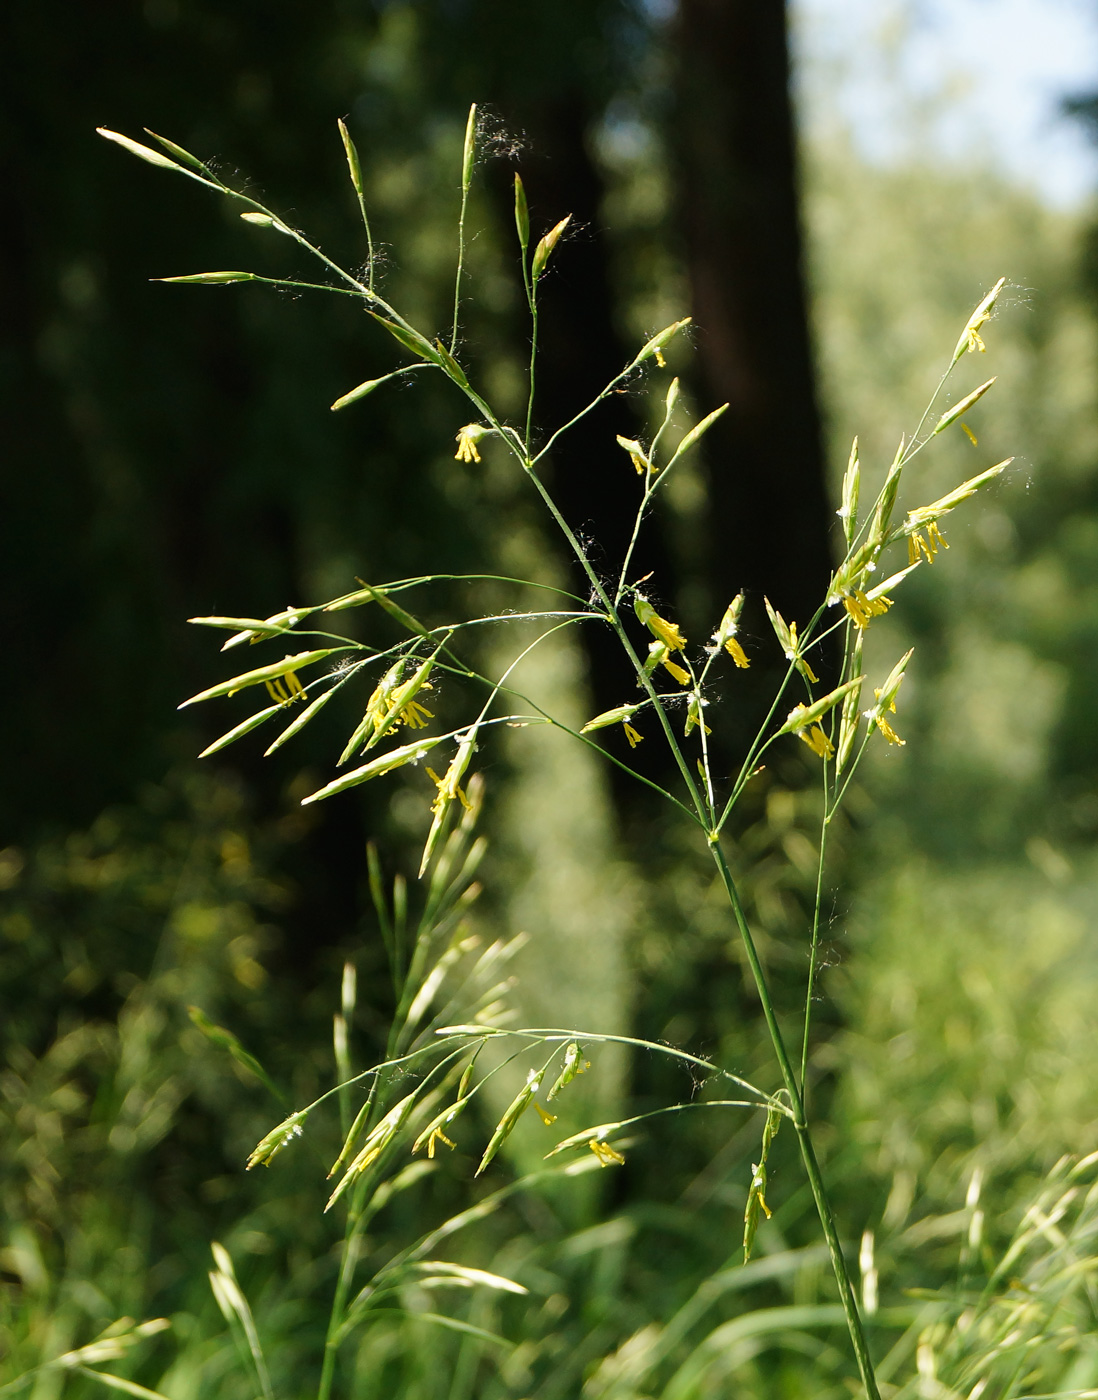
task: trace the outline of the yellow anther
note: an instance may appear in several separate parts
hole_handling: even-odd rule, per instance
[[[892,605],[892,600],[884,596],[870,599],[865,592],[857,589],[842,599],[844,607],[851,618],[860,629],[866,628],[873,617],[885,614]]]
[[[439,1129],[434,1129],[429,1135],[427,1145],[427,1154],[429,1159],[433,1159],[435,1155],[436,1143],[441,1142],[453,1150],[457,1145],[451,1140]]]
[[[725,649],[729,654],[738,668],[747,669],[750,663],[739,641],[734,637],[729,637],[724,644]]]
[[[478,424],[468,424],[461,428],[456,436],[456,441],[458,445],[454,460],[465,462],[480,462],[481,460],[477,445],[482,438],[494,430]]]
[[[304,689],[295,673],[291,671],[279,677],[265,683],[267,691],[273,700],[282,705],[288,705],[304,695]]]
[[[624,1156],[607,1143],[592,1139],[589,1143],[590,1148],[603,1167],[614,1164],[624,1164],[625,1160]]]

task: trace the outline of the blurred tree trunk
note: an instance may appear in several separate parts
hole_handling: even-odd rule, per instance
[[[819,602],[830,571],[828,500],[806,307],[798,203],[796,144],[791,97],[785,0],[680,0],[672,39],[676,64],[672,143],[679,179],[681,234],[688,268],[700,363],[700,404],[729,403],[731,407],[706,440],[712,527],[708,543],[708,580],[718,606],[743,587],[766,594],[787,616],[806,621]]]

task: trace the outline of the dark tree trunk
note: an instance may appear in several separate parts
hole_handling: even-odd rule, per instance
[[[786,616],[805,622],[819,603],[830,572],[829,526],[833,519],[828,501],[807,316],[798,207],[796,143],[789,87],[786,7],[782,0],[680,0],[673,40],[677,64],[672,142],[678,169],[682,237],[688,266],[700,364],[699,400],[704,407],[728,401],[730,408],[705,441],[711,506],[707,573],[717,607],[742,588],[767,595]]]

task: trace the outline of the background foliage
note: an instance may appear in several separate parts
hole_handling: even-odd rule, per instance
[[[241,748],[200,768],[191,756],[215,736],[174,705],[208,682],[208,650],[186,616],[276,607],[342,591],[353,580],[484,565],[558,579],[563,567],[508,479],[454,463],[452,407],[426,386],[332,417],[331,400],[390,362],[340,300],[160,287],[149,278],[214,267],[291,265],[234,217],[91,139],[96,123],[137,133],[145,124],[243,171],[333,250],[356,237],[333,120],[345,112],[365,157],[391,293],[432,321],[447,299],[454,164],[469,99],[486,100],[498,125],[474,207],[472,342],[502,396],[517,394],[518,292],[504,256],[506,191],[517,159],[542,224],[574,208],[583,227],[547,296],[552,405],[685,305],[692,272],[673,155],[683,138],[678,32],[621,0],[543,6],[529,21],[487,1],[277,6],[150,0],[143,6],[72,8],[60,33],[37,8],[11,8],[0,137],[13,216],[0,223],[8,456],[4,490],[8,644],[29,680],[1,693],[10,777],[0,804],[0,984],[3,988],[0,1345],[17,1371],[88,1339],[119,1314],[172,1316],[173,1329],[115,1368],[173,1396],[246,1394],[247,1383],[204,1278],[211,1238],[231,1247],[291,1394],[309,1373],[332,1245],[308,1162],[244,1178],[241,1160],[279,1111],[249,1072],[202,1037],[185,1015],[192,1002],[238,1035],[297,1103],[331,1080],[330,1028],[344,956],[359,966],[358,1054],[374,1058],[390,1006],[365,877],[364,840],[378,838],[387,870],[403,868],[422,814],[403,789],[303,811],[324,737],[266,766]],[[1002,272],[1014,298],[989,330],[989,367],[1006,391],[978,424],[982,450],[1017,461],[988,508],[948,532],[950,554],[911,585],[886,622],[888,655],[918,646],[904,698],[905,750],[881,755],[836,841],[834,913],[814,1089],[835,1119],[831,1164],[852,1236],[874,1230],[885,1310],[913,1306],[903,1289],[951,1289],[972,1221],[964,1206],[975,1171],[984,1184],[987,1250],[1007,1240],[1038,1181],[1062,1152],[1091,1150],[1098,750],[1091,718],[1098,620],[1094,237],[1086,215],[1053,213],[987,169],[871,168],[820,114],[818,96],[802,105],[803,209],[827,454],[838,472],[857,430],[864,460],[884,464],[916,416],[964,314]],[[781,1137],[758,1261],[733,1271],[758,1123],[736,1132],[700,1116],[639,1135],[620,1174],[518,1194],[460,1248],[462,1258],[521,1278],[534,1297],[457,1309],[513,1344],[502,1354],[411,1321],[376,1326],[355,1361],[355,1394],[716,1395],[727,1381],[766,1394],[840,1387],[846,1362],[822,1258]],[[736,952],[705,872],[642,803],[551,742],[502,747],[489,771],[491,855],[475,928],[532,933],[514,997],[531,1012],[666,1039],[765,1080]],[[741,872],[772,972],[801,976],[814,794],[795,760],[766,774],[739,841]],[[687,619],[705,614],[751,521],[729,520],[700,548],[719,462],[711,460],[673,491],[650,561]],[[461,1155],[393,1201],[374,1245],[380,1252],[467,1199],[473,1160]],[[690,1088],[659,1063],[598,1061],[589,1102],[643,1108]],[[584,714],[610,682],[567,647],[547,662],[565,704]],[[976,468],[961,439],[928,466],[931,497]],[[83,1389],[55,1370],[35,1379],[35,1400]],[[613,530],[611,493],[594,495],[591,526]],[[574,498],[599,465],[581,457],[570,469]],[[638,432],[647,407],[633,399],[614,410]],[[899,1316],[880,1325],[881,1352],[903,1331]],[[572,803],[586,819],[533,822]],[[539,1146],[518,1142],[515,1165],[533,1165]]]

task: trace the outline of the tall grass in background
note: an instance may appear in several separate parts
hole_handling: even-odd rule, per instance
[[[865,952],[843,975],[851,1031],[816,1069],[842,1073],[843,1090],[831,1133],[824,1129],[832,1177],[848,1212],[843,1230],[860,1254],[859,1292],[884,1382],[915,1394],[1028,1393],[1043,1387],[1084,1389],[1093,1383],[1085,1335],[1091,1317],[1087,1287],[1093,1204],[1087,1194],[1088,1168],[1059,1167],[1016,1229],[1009,1195],[1001,1210],[988,1201],[988,1180],[1007,1193],[1019,1166],[1037,1177],[1064,1145],[1083,1147],[1089,1127],[1082,1092],[1064,1092],[1049,1130],[1049,1101],[1032,1089],[1032,1046],[1061,1056],[1043,1066],[1047,1080],[1078,1056],[1080,1035],[1086,1035],[1078,975],[1063,970],[1087,920],[1085,900],[1072,920],[1064,885],[1072,885],[1070,858],[1046,832],[1030,839],[1035,877],[1019,876],[1006,893],[993,867],[986,882],[956,875],[951,887],[925,852],[913,857],[913,833],[918,830],[906,797],[902,820],[875,822],[851,848],[865,852],[852,921]],[[535,1182],[507,1185],[477,1201],[477,1218],[462,1218],[464,1184],[414,1166],[380,1185],[384,1215],[369,1236],[376,1253],[367,1262],[383,1278],[395,1269],[391,1300],[379,1296],[377,1313],[344,1377],[355,1393],[391,1393],[394,1387],[423,1395],[571,1393],[581,1384],[590,1396],[722,1394],[729,1387],[844,1392],[847,1363],[835,1327],[842,1327],[842,1309],[820,1297],[826,1258],[818,1243],[807,1242],[805,1207],[810,1202],[782,1169],[782,1206],[768,1225],[759,1202],[766,1176],[743,1181],[736,1209],[759,1228],[756,1250],[762,1255],[745,1266],[733,1263],[726,1208],[719,1265],[697,1274],[688,1264],[673,1287],[660,1275],[661,1248],[643,1244],[653,1222],[635,1210],[553,1241],[554,1188]],[[217,1254],[215,1290],[231,1329],[238,1336],[243,1363],[208,1327],[187,1320],[203,1313],[194,1288],[187,1296],[178,1348],[121,1330],[121,1340],[107,1340],[98,1351],[73,1350],[88,1335],[86,1319],[103,1315],[113,1301],[104,1284],[97,1299],[85,1287],[97,1271],[90,1259],[72,1258],[67,1279],[49,1278],[48,1260],[35,1273],[33,1230],[24,1232],[8,1247],[6,1266],[21,1281],[6,1323],[32,1365],[60,1357],[32,1377],[41,1396],[103,1383],[85,1376],[115,1360],[110,1369],[124,1376],[128,1357],[141,1361],[140,1374],[174,1399],[217,1385],[224,1394],[265,1390],[267,1376],[275,1393],[305,1389],[321,1338],[315,1307],[303,1300],[331,1286],[330,1240],[317,1216],[314,1166],[281,1153],[258,1188],[250,1180],[243,1192],[228,1160],[222,1189],[243,1215],[235,1226],[223,1215],[240,1244],[230,1252]],[[114,1152],[127,1143],[138,1151],[173,1119],[170,1091],[150,1109],[153,1054],[169,1054],[162,1013],[130,1016],[114,1041],[102,1035],[102,1063],[119,1079],[114,1101],[101,1093],[89,1114],[89,1151],[94,1158],[108,1138]],[[234,899],[219,882],[231,859],[210,862],[219,871],[203,897],[192,901],[205,909],[208,936],[232,962],[232,976],[259,978],[262,921],[249,912],[266,901],[277,904],[277,882],[265,889],[247,851],[236,850]],[[41,1065],[25,1064],[7,1093],[44,1142],[35,1161],[38,1175],[49,1176],[50,1144],[65,1113],[79,1117],[88,1046],[61,1041]],[[839,353],[829,361],[843,383],[864,383],[854,371],[875,336],[887,343],[904,324],[902,315],[868,310],[860,333],[842,343],[842,289],[824,286],[821,323],[852,363],[848,378]],[[755,841],[760,863],[776,851],[803,853],[804,828],[811,829],[813,798],[775,793]],[[414,1257],[425,1214],[446,1219],[447,1203],[459,1222],[487,1231],[467,1257],[417,1271]],[[408,947],[404,889],[374,879],[382,928],[389,927],[390,956],[399,970]],[[246,1078],[253,1077],[247,1051],[226,1032],[199,1018],[188,1035],[205,1035]],[[118,1305],[139,1315],[144,1290],[139,1274],[151,1262],[139,1237],[127,1246],[134,1275]],[[293,1083],[292,1105],[317,1097],[327,1071],[322,1047]],[[328,1165],[337,1151],[341,1106],[344,1128],[355,1105],[336,1093],[320,1130]],[[104,889],[121,876],[106,856],[118,833],[102,832],[86,858]],[[494,944],[475,946],[467,925],[455,944],[445,927],[439,946],[456,949],[468,961],[502,956]],[[255,1343],[250,1335],[250,1310],[235,1290],[233,1257],[243,1250],[256,1280],[244,1279],[256,1318]],[[927,792],[935,778],[913,739],[903,755],[919,766],[909,791]],[[449,1097],[427,1104],[427,1094],[406,1111],[449,1113],[469,1084],[450,1083]],[[466,815],[449,838],[451,871],[463,860],[473,834]],[[445,968],[474,1023],[478,1009],[456,958]],[[166,997],[200,988],[202,973],[192,970],[193,982],[164,966]],[[117,1246],[108,1221],[87,1217],[87,1238],[97,1238],[104,1256]],[[865,412],[845,420],[875,423],[895,386],[880,384]],[[926,495],[941,495],[975,470],[962,457]],[[289,1276],[264,1266],[265,1249],[281,1260],[274,1237],[288,1241]],[[959,609],[943,603],[931,640],[939,647]],[[964,562],[963,532],[950,529],[948,567]],[[628,1140],[608,1130],[599,1141],[611,1162]],[[863,1167],[883,1186],[880,1201],[865,1200]],[[711,901],[683,893],[683,904],[714,919]],[[342,1021],[352,1019],[355,984],[344,979]],[[337,1024],[334,1055],[347,1079],[347,1045]],[[933,331],[942,343],[957,334],[945,312]],[[436,1308],[437,1297],[472,1295],[466,1307]],[[446,898],[459,902],[470,887],[460,871]],[[920,952],[949,929],[939,959]],[[1003,995],[1008,967],[1015,969],[1018,995]],[[1047,979],[1049,997],[1037,997],[1032,978],[1039,972]],[[203,915],[179,916],[180,928],[200,929]],[[913,383],[923,367],[906,361],[901,378]],[[888,770],[871,785],[882,792],[896,781]],[[547,1111],[563,1106],[573,1085],[563,1086]],[[703,1261],[707,1250],[700,1240],[681,1239]],[[924,566],[903,584],[905,594],[929,572]],[[620,448],[623,473],[632,474],[630,447]],[[996,1046],[995,1077],[987,1074],[988,1044]],[[528,1108],[532,1096],[521,1088],[514,1107]],[[882,623],[867,630],[867,659]],[[952,1132],[958,1146],[941,1155],[942,1140]],[[498,1222],[527,1197],[518,1219]],[[688,709],[671,712],[677,726],[688,723]],[[970,941],[960,962],[952,950],[963,938]],[[912,1298],[910,1290],[936,1289],[936,1297]],[[496,983],[490,980],[482,988],[490,1007]],[[222,936],[226,919],[239,920],[231,936]],[[519,1129],[542,1130],[525,1115]],[[887,463],[893,442],[873,458]],[[443,1004],[428,1026],[444,1024]],[[774,1107],[773,1090],[756,1099]],[[758,1124],[749,1125],[758,1157]],[[308,1138],[293,1147],[303,1160]],[[267,707],[277,723],[281,702]],[[497,1081],[510,1071],[493,1063]],[[238,1153],[248,1135],[235,1131]],[[529,1287],[533,1296],[518,1297],[516,1287]],[[255,619],[271,632],[275,619]],[[1014,958],[1003,957],[1005,935]],[[600,1171],[593,1155],[583,1164]],[[492,1270],[476,1279],[471,1268]]]
[[[1085,1009],[1093,988],[1092,932],[1098,899],[1094,858],[1096,749],[1083,716],[1094,626],[1097,427],[1093,407],[1096,343],[1081,216],[1051,212],[988,173],[911,168],[867,172],[846,143],[834,138],[817,148],[808,166],[820,359],[840,457],[837,424],[888,396],[903,396],[932,363],[932,345],[947,327],[942,307],[989,253],[1018,270],[1000,347],[1011,391],[979,436],[992,452],[1008,438],[1018,452],[1014,472],[985,512],[951,531],[950,572],[915,578],[889,618],[905,641],[934,653],[909,689],[912,743],[866,778],[875,801],[871,832],[859,855],[851,933],[856,959],[833,980],[854,1025],[846,1047],[828,1050],[844,1077],[850,1107],[890,1193],[897,1172],[914,1183],[909,1199],[945,1204],[974,1169],[1012,1181],[1045,1169],[1062,1150],[1088,1151],[1094,1141],[1095,1114],[1084,1084],[1094,1038]],[[971,460],[971,444],[953,438],[927,470],[935,483]]]

